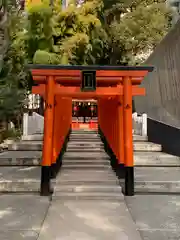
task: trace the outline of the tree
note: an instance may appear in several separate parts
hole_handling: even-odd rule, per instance
[[[2,56],[2,61],[0,75],[0,121],[8,123],[10,120],[13,121],[21,114],[26,90],[26,73],[24,69],[25,65],[25,52],[23,46],[23,42],[24,32],[23,34],[24,26],[24,16],[20,10],[17,6],[17,2],[9,1],[6,7],[6,12],[7,18],[5,23],[6,29],[6,44],[4,47],[5,51],[1,52]]]
[[[144,61],[164,37],[168,31],[170,27],[170,23],[171,15],[170,9],[168,9],[164,0],[155,1],[153,0],[148,0],[124,1],[112,0],[111,3],[113,7],[112,8],[107,4],[108,0],[104,0],[106,8],[104,12],[105,18],[109,19],[113,10],[119,6],[120,17],[115,16],[113,19],[107,21],[105,26],[109,36],[107,40],[109,48],[108,51],[109,55],[107,60],[111,64],[138,64]]]
[[[152,51],[165,35],[170,27],[169,21],[170,13],[167,8],[164,0],[125,0],[84,0],[81,5],[77,8],[77,1],[72,0],[67,9],[63,10],[61,8],[60,0],[54,0],[53,9],[48,5],[46,0],[38,4],[29,7],[27,32],[26,41],[29,62],[55,64],[133,64],[141,63],[145,59],[139,57]]]
[[[102,31],[102,24],[98,17],[98,15],[102,8],[102,2],[97,0],[87,1],[79,8],[77,8],[76,4],[71,3],[68,8],[62,11],[57,5],[55,0],[53,9],[43,1],[41,5],[31,6],[28,15],[28,24],[27,39],[26,43],[29,60],[35,63],[64,64],[94,64],[103,51],[102,42],[98,34]]]

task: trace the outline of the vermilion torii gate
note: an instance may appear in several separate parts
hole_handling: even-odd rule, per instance
[[[58,162],[58,154],[62,151],[64,144],[71,129],[72,117],[72,99],[98,99],[98,122],[100,130],[117,159],[117,168],[125,167],[125,194],[130,196],[134,195],[134,174],[133,151],[132,122],[132,96],[145,94],[145,89],[138,87],[147,73],[153,70],[153,67],[145,66],[128,67],[124,66],[92,66],[36,65],[28,65],[36,85],[31,91],[35,94],[39,94],[44,97],[45,103],[44,126],[44,136],[41,179],[41,195],[46,196],[52,193],[50,186],[51,172],[57,170]]]

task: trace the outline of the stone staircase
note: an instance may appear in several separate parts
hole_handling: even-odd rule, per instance
[[[53,198],[58,198],[67,200],[76,199],[85,200],[83,199],[94,200],[120,200],[124,199],[121,188],[115,175],[110,165],[109,157],[105,153],[100,138],[96,132],[89,132],[73,131],[70,137],[70,140],[67,147],[67,151],[64,156],[62,168],[60,173],[57,178]]]
[[[146,141],[143,140],[142,148],[134,149],[135,173],[135,192],[140,194],[155,193],[164,194],[168,194],[172,193],[179,194],[180,192],[180,158],[172,155],[167,154],[162,152],[162,148],[161,145],[154,144],[148,143],[147,138]]]
[[[68,197],[75,197],[78,191],[79,196],[91,191],[92,196],[92,189],[96,188],[97,193],[101,188],[108,199],[111,193],[114,199],[121,199],[121,189],[110,166],[109,156],[105,153],[99,137],[95,131],[85,131],[79,130],[72,133],[68,144],[67,151],[64,156],[62,170],[56,179],[58,188],[57,195],[65,196],[68,191]],[[148,142],[146,137],[135,135],[134,137],[134,151],[135,173],[135,192],[139,194],[154,193],[180,193],[180,158],[178,157],[163,153],[160,145],[155,144]],[[22,140],[8,145],[8,151],[0,153],[0,192],[38,192],[40,184],[40,166],[42,146],[42,135],[32,135],[22,139]],[[112,186],[113,195],[109,186]],[[123,182],[121,179],[121,186],[123,186]],[[96,198],[98,198],[98,194],[96,193]],[[84,184],[87,178],[87,183]],[[55,183],[53,179],[53,184]]]

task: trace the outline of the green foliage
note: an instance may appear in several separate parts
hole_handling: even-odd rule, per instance
[[[82,64],[86,65],[93,64],[111,64],[116,65],[139,64],[143,59],[139,59],[139,54],[144,54],[153,50],[165,35],[170,27],[169,20],[171,16],[170,12],[166,5],[164,0],[91,0],[87,0],[79,7],[76,6],[76,1],[72,0],[67,8],[63,10],[59,0],[54,0],[53,7],[49,6],[48,1],[44,0],[42,4],[29,7],[28,16],[24,15],[19,9],[15,0],[1,1],[0,4],[4,4],[7,20],[3,28],[9,30],[3,32],[7,44],[3,56],[2,70],[0,74],[0,119],[11,119],[20,112],[23,104],[27,89],[31,86],[25,70],[26,63],[45,64]]]
[[[20,114],[25,96],[25,92],[27,85],[27,76],[24,68],[26,61],[26,55],[24,49],[24,32],[23,34],[24,26],[24,19],[21,11],[13,6],[13,2],[11,0],[11,5],[8,6],[6,26],[7,26],[7,33],[6,38],[7,46],[3,56],[3,60],[0,73],[0,122],[7,121],[7,122],[16,117]]]
[[[47,6],[43,8],[35,7],[32,8],[28,15],[28,25],[26,35],[26,45],[29,62],[48,64],[94,64],[96,61],[96,57],[100,56],[102,51],[102,43],[99,33],[102,32],[102,25],[98,15],[102,8],[102,2],[97,0],[91,1],[86,1],[81,8],[77,8],[75,4],[71,3],[67,9],[62,10],[58,0],[54,2],[54,8]],[[96,49],[96,52],[93,50]]]
[[[12,128],[12,129],[5,130],[5,129],[0,131],[0,143],[4,141],[3,140],[7,139],[12,140],[14,140],[20,138],[20,137],[22,134],[21,130],[19,129]]]
[[[48,6],[49,7],[44,6],[43,8],[39,8],[39,6],[34,6],[36,7],[31,8],[29,13],[28,14],[28,18],[26,30],[25,39],[25,43],[28,59],[31,63],[34,56],[34,55],[37,50],[43,50],[49,52],[51,51],[53,46],[52,31],[52,20],[51,22],[52,15],[52,11],[50,7]]]
[[[139,0],[128,2],[127,0],[123,5],[123,1],[112,0],[111,5],[113,1],[115,7],[121,3],[120,10],[121,14],[112,18],[111,19],[111,14],[106,15],[107,19],[105,27],[108,34],[109,58],[109,63],[114,64],[130,64],[132,65],[140,63],[147,58],[146,53],[153,51],[153,50],[166,34],[170,27],[170,23],[171,13],[166,4],[163,0],[156,1],[152,0]],[[140,53],[142,55],[140,58]]]
[[[74,64],[84,65],[95,64],[106,65],[111,64],[116,65],[139,64],[145,59],[139,55],[146,54],[153,50],[166,34],[170,27],[171,14],[164,0],[85,0],[81,6],[77,7],[77,1],[73,0],[69,1],[69,5],[66,9],[62,9],[61,0],[53,0],[53,7],[49,6],[48,0],[44,0],[40,5],[30,5],[27,14],[23,14],[17,0],[0,0],[0,6],[3,5],[5,9],[0,19],[0,46],[2,59],[0,77],[0,121],[8,121],[21,114],[22,109],[27,90],[32,87],[25,69],[26,63],[45,64]]]
[[[169,22],[170,16],[170,12],[166,5],[164,0],[160,0],[156,1],[152,0],[104,0],[100,1],[96,0],[86,0],[82,6],[77,8],[75,1],[71,1],[69,5],[66,9],[62,10],[59,0],[55,0],[53,10],[48,6],[42,8],[38,7],[32,8],[28,17],[27,40],[26,45],[30,62],[48,64],[126,64],[136,64],[145,59],[139,59],[138,55],[152,51],[165,35],[170,27]]]
[[[51,53],[41,50],[37,50],[34,55],[33,59],[33,63],[36,64],[55,64],[55,65],[59,64],[60,60],[57,54],[53,53]]]

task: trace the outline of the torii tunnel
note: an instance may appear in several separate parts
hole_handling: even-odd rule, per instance
[[[98,127],[101,138],[107,146],[107,143],[116,158],[116,168],[119,173],[119,177],[125,179],[125,195],[131,196],[134,195],[134,173],[133,150],[132,121],[132,96],[145,95],[145,89],[139,87],[144,77],[151,71],[153,71],[153,67],[149,66],[138,66],[134,67],[126,66],[86,66],[42,65],[29,65],[28,67],[30,70],[35,84],[32,90],[33,94],[39,94],[43,97],[45,102],[44,123],[44,135],[41,174],[41,186],[40,191],[42,196],[47,196],[52,193],[51,184],[52,175],[59,170],[59,164],[58,156],[64,149],[71,131],[72,123],[72,99],[93,99],[97,100],[98,108]]]

